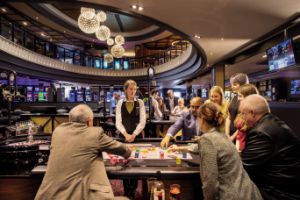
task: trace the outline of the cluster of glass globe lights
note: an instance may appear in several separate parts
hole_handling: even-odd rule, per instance
[[[106,13],[102,11],[97,12],[96,14],[95,9],[82,7],[81,9],[81,13],[79,16],[78,21],[78,25],[80,29],[84,32],[88,34],[92,34],[95,33],[96,37],[101,41],[106,41],[108,46],[112,46],[111,49],[111,53],[112,54],[108,53],[104,55],[104,59],[107,63],[111,63],[113,61],[113,57],[118,58],[120,58],[124,56],[125,50],[123,46],[122,46],[125,42],[125,40],[123,36],[119,35],[116,36],[114,40],[111,37],[111,33],[110,29],[106,26],[100,24],[106,21],[107,17]]]

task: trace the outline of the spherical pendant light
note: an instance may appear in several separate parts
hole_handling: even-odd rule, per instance
[[[101,11],[97,13],[96,17],[99,22],[103,22],[106,21],[107,17],[106,13],[102,11]]]
[[[121,45],[125,43],[125,40],[123,36],[119,35],[118,34],[115,38],[115,42],[117,45]]]
[[[104,55],[104,61],[108,62],[106,63],[111,63],[113,60],[113,56],[110,54],[108,53]]]
[[[96,32],[96,36],[99,40],[104,41],[110,38],[111,33],[110,29],[106,26],[105,25],[101,25],[97,31]]]
[[[84,18],[89,19],[91,19],[95,17],[95,9],[82,7],[81,10],[81,14]]]
[[[124,55],[125,51],[124,47],[120,45],[114,45],[111,49],[111,55],[112,53],[113,57],[118,58],[120,58]]]
[[[110,37],[107,41],[107,45],[110,46],[112,46],[114,44],[114,40],[111,38]]]
[[[91,19],[88,19],[86,18],[81,14],[78,19],[78,25],[81,30],[86,33],[89,34],[95,33],[98,28],[99,30],[100,23],[99,25],[98,19],[97,21],[95,17]]]

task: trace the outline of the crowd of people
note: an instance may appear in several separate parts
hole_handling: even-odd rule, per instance
[[[230,78],[231,88],[235,96],[229,103],[224,98],[223,88],[216,86],[212,87],[209,93],[209,99],[203,103],[200,97],[192,97],[188,110],[184,105],[184,100],[175,98],[172,90],[167,91],[168,96],[162,105],[162,100],[154,91],[151,95],[153,109],[167,109],[171,115],[176,116],[176,121],[168,130],[166,135],[161,141],[161,147],[169,147],[171,138],[181,131],[182,135],[181,140],[189,140],[196,135],[198,143],[197,148],[200,158],[200,174],[204,199],[247,199],[251,200],[262,199],[272,200],[277,199],[300,199],[300,192],[298,188],[300,183],[300,138],[291,130],[287,124],[272,114],[265,98],[259,95],[255,86],[250,84],[246,74],[239,73]],[[93,113],[87,105],[78,105],[70,111],[70,122],[62,124],[56,128],[52,136],[51,151],[46,174],[35,199],[97,199],[114,199],[113,194],[107,178],[101,152],[105,151],[120,155],[127,159],[131,153],[126,145],[116,141],[104,134],[102,129],[92,126]],[[144,130],[146,123],[146,114],[144,102],[136,98],[137,82],[128,79],[124,85],[125,99],[119,100],[116,106],[116,127],[126,142],[134,142],[136,138],[144,136]],[[137,182],[124,180],[125,195],[133,200]],[[161,119],[166,110],[152,111],[156,119]],[[61,165],[62,161],[68,165]]]

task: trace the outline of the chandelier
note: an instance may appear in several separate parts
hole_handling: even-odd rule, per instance
[[[111,33],[110,29],[106,26],[102,24],[102,23],[106,21],[107,17],[106,13],[104,11],[100,11],[96,13],[95,9],[82,7],[81,9],[81,13],[78,18],[78,26],[84,33],[91,34],[95,33],[97,39],[101,41],[106,41],[106,42],[108,46],[112,46],[111,49],[111,53],[108,53],[104,55],[104,59],[107,63],[111,63],[113,61],[113,57],[118,58],[122,58],[125,52],[125,50],[123,46],[121,46],[125,43],[125,39],[122,35],[117,35],[113,40],[111,37]]]

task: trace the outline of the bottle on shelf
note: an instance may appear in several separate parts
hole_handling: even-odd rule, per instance
[[[162,181],[157,181],[154,183],[153,198],[154,196],[153,200],[165,200],[165,192],[164,185]]]

